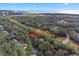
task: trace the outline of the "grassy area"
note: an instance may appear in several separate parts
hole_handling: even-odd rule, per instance
[[[61,44],[64,40],[65,39],[55,38],[53,37],[56,37],[54,35],[47,31],[44,31],[40,29],[29,27],[22,24],[17,21],[12,19],[7,19],[10,21],[18,25],[19,26],[20,26],[26,29],[29,29],[38,33],[42,34],[51,39],[53,38],[56,40],[56,42],[61,42]],[[73,42],[71,41],[68,42],[70,43],[67,43],[69,47],[74,48],[78,48],[79,46]]]
[[[33,31],[41,35],[42,36],[44,36],[43,40],[45,38],[46,41],[45,42],[41,42],[38,48],[36,48],[40,55],[41,52],[41,56],[43,54],[49,55],[53,55],[52,52],[52,51],[53,50],[54,55],[55,54],[60,55],[60,53],[61,51],[62,54],[61,55],[65,55],[62,53],[65,53],[70,52],[69,49],[71,49],[72,53],[74,49],[77,53],[79,49],[79,46],[70,40],[67,44],[63,44],[62,42],[64,41],[64,38],[60,37],[54,37],[56,36],[50,33],[51,32],[46,31],[36,28],[35,28],[28,26],[24,25],[17,21],[12,19],[9,17],[0,17],[7,20],[4,20],[7,22],[8,20],[8,22],[11,27],[12,31],[14,31],[19,34],[20,37],[17,38],[17,44],[16,41],[10,41],[7,43],[6,42],[7,45],[5,45],[5,47],[6,49],[8,47],[6,47],[8,45],[9,45],[9,46],[8,46],[9,49],[11,44],[14,44],[16,46],[14,47],[10,50],[8,52],[11,54],[16,55],[20,54],[18,55],[31,55],[31,49],[33,49],[32,46],[34,44],[38,44],[37,41],[36,37],[35,39],[33,35],[32,39],[33,37],[35,41],[34,43],[31,42],[31,38],[27,35],[27,32],[32,31]],[[23,47],[25,46],[24,43],[20,42],[23,40],[21,38],[25,39],[24,40],[29,42],[28,45],[28,49],[25,50]],[[61,46],[63,46],[61,45],[66,46],[64,48],[64,49],[62,49],[57,47]],[[4,55],[4,51],[1,51],[1,48],[0,50],[1,54],[0,55]],[[66,50],[67,49],[69,51],[65,51],[63,50],[65,49]],[[41,49],[40,53],[38,50],[40,50]],[[10,51],[14,51],[14,53],[12,52]],[[50,44],[51,41],[52,44]],[[53,49],[51,51],[50,49],[51,49]],[[10,44],[10,45],[9,44],[8,44],[9,42]],[[17,47],[16,49],[14,48]],[[18,40],[19,39],[21,40]]]

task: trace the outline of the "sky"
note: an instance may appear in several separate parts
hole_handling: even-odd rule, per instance
[[[77,10],[78,12],[79,8],[79,3],[0,3],[0,10],[12,10],[21,11],[25,11],[38,12],[48,12],[46,11],[53,12],[54,11],[55,12],[60,11],[61,13],[63,9],[64,12],[74,12],[74,10]]]

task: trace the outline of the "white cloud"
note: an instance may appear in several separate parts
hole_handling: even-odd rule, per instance
[[[58,11],[54,10],[56,11],[52,10],[54,11],[49,11],[49,13],[60,13],[71,14],[79,14],[79,10],[60,10]]]
[[[70,14],[79,14],[79,10],[62,10],[60,11],[59,12],[59,13],[63,13]]]

